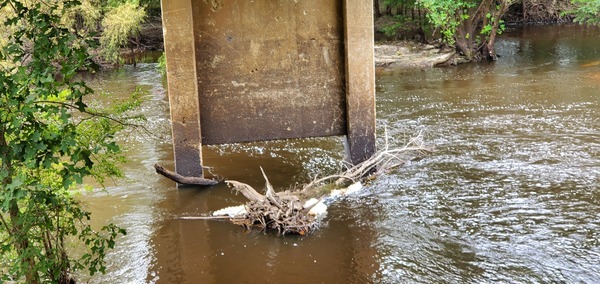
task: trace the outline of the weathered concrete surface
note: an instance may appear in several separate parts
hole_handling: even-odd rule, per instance
[[[198,84],[200,88],[200,107],[203,144],[216,144],[277,139],[339,135],[346,134],[344,78],[343,19],[341,2],[333,0],[310,0],[294,1],[284,0],[254,1],[232,0],[193,1],[194,24],[195,32]]]
[[[350,160],[355,164],[366,159],[375,151],[375,117],[372,2],[368,0],[252,0],[171,0],[162,2],[167,69],[177,173],[194,176],[201,175],[201,144],[218,144],[265,140],[338,135],[348,135]]]
[[[163,17],[163,27],[164,41],[167,65],[168,89],[170,107],[175,164],[175,169],[178,174],[185,176],[202,177],[201,138],[197,78],[195,62],[195,55],[192,8],[190,0],[170,0],[161,2]]]
[[[347,124],[347,136],[351,161],[356,164],[369,158],[375,151],[375,77],[373,48],[374,44],[373,15],[372,0],[346,0],[344,11],[345,24],[346,68],[346,90],[347,102],[346,106]]]

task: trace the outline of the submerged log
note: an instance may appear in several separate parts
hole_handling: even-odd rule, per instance
[[[162,175],[180,184],[189,185],[193,185],[210,186],[215,185],[219,183],[219,181],[211,179],[207,179],[200,177],[195,177],[183,176],[174,172],[170,171],[166,169],[162,166],[158,164],[154,165],[157,173]]]

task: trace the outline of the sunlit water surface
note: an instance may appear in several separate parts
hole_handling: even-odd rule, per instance
[[[178,219],[182,216],[198,216],[226,206],[236,205],[244,201],[223,184],[207,189],[193,188],[176,189],[174,183],[154,174],[153,164],[158,162],[172,169],[168,105],[161,77],[150,64],[99,75],[92,82],[98,89],[127,96],[138,85],[148,91],[141,111],[148,119],[147,128],[155,134],[134,133],[123,135],[129,161],[125,166],[127,177],[101,192],[86,195],[85,200],[97,223],[113,222],[127,228],[128,232],[109,255],[107,274],[81,279],[96,283],[476,283],[599,283],[600,276],[600,30],[593,28],[571,27],[527,27],[502,35],[497,47],[502,56],[498,62],[425,70],[377,70],[377,122],[380,141],[385,128],[395,146],[403,145],[410,136],[423,131],[429,144],[436,146],[437,152],[382,176],[361,193],[332,204],[323,227],[316,233],[306,237],[278,236],[244,229],[225,222]],[[260,188],[263,183],[259,166],[264,168],[277,189],[286,189],[317,174],[335,172],[343,155],[342,138],[327,138],[204,147],[204,162],[214,176],[241,181]]]

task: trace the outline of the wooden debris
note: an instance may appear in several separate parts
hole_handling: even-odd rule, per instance
[[[240,216],[247,213],[245,206],[246,205],[241,205],[237,206],[232,206],[224,208],[221,209],[213,212],[211,216],[226,216],[233,217]]]
[[[193,185],[210,186],[215,185],[219,183],[217,180],[207,179],[199,177],[195,177],[183,176],[174,172],[170,171],[166,169],[162,166],[156,163],[154,166],[157,173],[158,173],[180,184],[189,185]]]
[[[405,162],[415,158],[434,151],[433,148],[424,146],[423,138],[421,133],[417,136],[412,138],[404,147],[390,149],[386,130],[384,149],[379,150],[368,159],[356,165],[351,166],[344,172],[340,174],[332,175],[317,179],[306,185],[300,191],[306,195],[310,195],[315,188],[329,181],[334,180],[334,183],[339,186],[350,183],[354,183],[370,175],[383,172],[387,172],[395,168],[402,166]]]
[[[243,195],[249,200],[252,201],[262,201],[267,198],[263,195],[259,193],[253,188],[251,186],[240,182],[227,180],[225,182],[229,185],[231,186],[237,191]]]
[[[407,161],[428,152],[433,152],[432,148],[423,146],[421,134],[399,149],[389,149],[386,135],[384,148],[362,163],[352,166],[342,173],[317,179],[298,190],[291,192],[276,192],[261,167],[261,171],[265,180],[265,195],[260,193],[249,185],[241,182],[229,180],[225,182],[238,192],[245,196],[250,201],[242,207],[232,207],[235,211],[223,209],[214,212],[213,216],[204,218],[210,220],[221,220],[226,219],[237,225],[241,225],[247,228],[258,228],[262,230],[275,230],[280,234],[297,234],[304,235],[314,231],[319,227],[320,221],[327,211],[325,200],[330,200],[337,197],[354,193],[362,189],[362,185],[359,181],[376,172],[384,172],[401,165]],[[318,189],[325,184],[331,184],[332,182],[339,187],[324,193]],[[349,182],[349,186],[345,187]],[[305,203],[304,199],[308,199]]]
[[[241,214],[232,217],[231,221],[236,224],[241,225],[247,228],[257,227],[263,230],[271,229],[276,230],[281,234],[293,233],[303,235],[313,231],[317,225],[316,218],[307,214],[302,211],[304,209],[298,196],[293,194],[282,194],[275,192],[266,175],[261,168],[265,181],[266,193],[263,195],[259,193],[249,185],[235,181],[225,181],[235,190],[241,193],[251,201],[245,205],[245,211]]]

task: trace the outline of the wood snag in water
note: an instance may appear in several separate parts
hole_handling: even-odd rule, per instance
[[[263,230],[272,229],[281,234],[292,233],[303,235],[310,232],[316,228],[315,216],[307,215],[308,211],[302,212],[304,208],[299,197],[293,194],[276,193],[263,171],[263,175],[265,178],[267,191],[265,195],[259,193],[249,185],[235,181],[225,181],[237,191],[243,194],[249,201],[244,207],[246,212],[231,219],[234,224],[242,225],[247,228],[257,227]]]
[[[260,168],[266,183],[266,194],[262,195],[249,185],[235,181],[225,181],[235,190],[243,194],[250,201],[244,206],[245,212],[236,216],[230,220],[235,224],[241,225],[247,228],[257,227],[263,230],[271,229],[276,230],[280,234],[292,233],[297,234],[304,235],[314,230],[318,227],[318,213],[309,211],[317,204],[308,206],[302,202],[297,194],[286,192],[279,193],[275,192],[262,168]]]
[[[190,217],[182,217],[182,219],[229,220],[234,224],[243,226],[248,229],[255,228],[262,230],[275,230],[280,234],[294,234],[305,235],[318,229],[320,221],[326,212],[325,200],[332,199],[340,195],[348,194],[360,185],[361,180],[372,177],[403,165],[405,162],[433,151],[433,148],[424,146],[421,133],[417,137],[413,138],[404,147],[389,149],[386,135],[384,149],[378,151],[366,161],[350,167],[342,173],[317,179],[299,189],[293,191],[275,192],[262,168],[261,171],[265,180],[265,195],[260,193],[248,184],[230,180],[224,181],[230,186],[249,200],[245,205],[229,207],[213,212],[212,216]],[[324,188],[333,183],[337,189],[325,190]]]
[[[156,163],[154,166],[157,173],[158,173],[180,184],[189,185],[198,185],[207,186],[214,185],[218,184],[218,181],[214,180],[197,177],[183,176],[174,172],[170,171],[166,169],[162,166]]]

